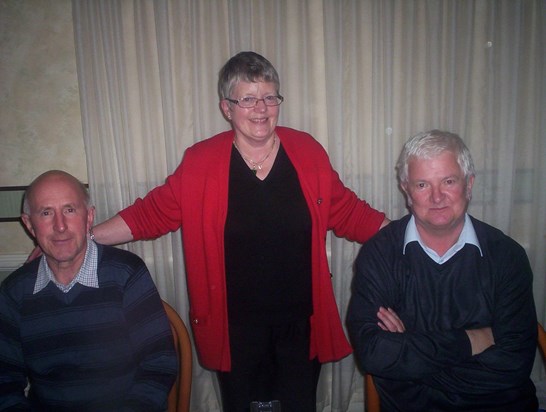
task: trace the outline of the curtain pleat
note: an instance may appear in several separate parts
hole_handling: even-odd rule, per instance
[[[162,182],[178,166],[187,147],[228,128],[218,106],[217,73],[228,58],[241,50],[253,50],[267,57],[279,71],[284,99],[279,124],[310,132],[329,152],[332,163],[347,186],[395,220],[407,213],[395,176],[394,165],[404,140],[415,133],[434,128],[450,130],[463,136],[473,155],[478,171],[469,213],[505,231],[521,243],[528,252],[535,275],[534,289],[539,320],[546,321],[546,270],[546,124],[545,46],[546,6],[543,0],[484,0],[480,1],[424,0],[313,0],[291,1],[241,0],[72,0],[84,137],[91,194],[97,209],[97,222],[107,219]],[[189,310],[179,232],[155,240],[124,245],[144,258],[163,298],[172,303],[187,323]],[[363,411],[363,380],[351,356],[324,366],[319,384],[318,411]],[[349,298],[353,261],[360,245],[330,236],[327,243],[340,315],[344,319]],[[195,356],[191,411],[219,411],[218,390],[213,372],[201,369]],[[544,371],[537,362],[533,377],[544,377]]]

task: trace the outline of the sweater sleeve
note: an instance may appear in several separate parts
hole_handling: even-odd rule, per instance
[[[130,206],[119,212],[120,215],[130,228],[134,240],[149,239],[155,239],[167,233],[175,231],[181,227],[181,209],[177,193],[180,192],[180,185],[182,170],[182,166],[179,166],[173,175],[169,176],[164,184],[156,187],[152,190],[143,198],[139,198]]]
[[[331,204],[329,224],[330,227],[338,237],[342,237],[352,241],[356,241],[362,243],[371,238],[379,229],[385,218],[385,214],[373,208],[364,200],[359,198],[353,191],[346,187],[340,179],[338,173],[333,169],[331,169]]]
[[[173,338],[168,320],[164,311],[162,303],[148,271],[143,263],[137,273],[129,279],[124,292],[123,303],[128,331],[135,359],[138,365],[132,386],[127,394],[125,404],[127,410],[136,411],[157,411],[165,409],[167,396],[177,376],[177,356],[174,350]]]
[[[208,220],[203,224],[208,225],[219,215],[219,211],[227,207],[227,189],[230,157],[233,138],[233,131],[228,131],[197,143],[186,149],[182,160],[174,172],[166,178],[165,183],[153,189],[143,198],[139,198],[130,206],[119,213],[131,230],[134,240],[153,239],[177,230],[191,221],[197,221],[194,225],[201,225],[201,221]]]
[[[361,243],[367,240],[377,232],[385,218],[385,214],[371,207],[365,200],[361,199],[350,189],[346,187],[333,167],[326,151],[312,136],[306,133],[287,128],[279,127],[277,132],[290,159],[296,169],[309,206],[321,219],[321,230],[333,230],[336,236]]]
[[[19,411],[30,410],[30,405],[24,393],[25,388],[27,384],[24,361],[20,339],[19,315],[16,303],[8,293],[8,288],[5,281],[0,288],[0,410],[8,410]]]

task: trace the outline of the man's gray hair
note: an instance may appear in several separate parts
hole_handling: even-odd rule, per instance
[[[471,176],[475,176],[475,171],[474,166],[470,152],[462,139],[456,134],[450,132],[438,130],[432,130],[420,133],[410,138],[404,145],[400,154],[396,165],[397,177],[400,185],[406,185],[408,177],[408,164],[411,158],[426,159],[430,159],[435,157],[445,151],[450,151],[456,155],[457,162],[463,171],[467,184]]]

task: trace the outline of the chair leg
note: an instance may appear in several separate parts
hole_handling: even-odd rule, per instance
[[[380,412],[380,401],[379,396],[375,387],[372,376],[373,375],[367,374],[365,376],[365,412]]]

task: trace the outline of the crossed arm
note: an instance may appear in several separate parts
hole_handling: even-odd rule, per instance
[[[465,330],[470,342],[472,350],[472,355],[476,355],[481,353],[488,348],[495,344],[492,330],[489,326],[482,328]],[[385,308],[381,306],[377,313],[378,321],[378,325],[383,331],[395,333],[404,333],[406,329],[402,320],[398,316],[394,310],[390,308]]]

